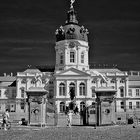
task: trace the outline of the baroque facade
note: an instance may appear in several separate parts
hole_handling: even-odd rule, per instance
[[[43,88],[48,92],[47,97],[47,102],[55,106],[56,106],[55,111],[59,114],[64,114],[66,107],[70,102],[70,90],[73,89],[75,94],[75,103],[79,111],[84,109],[84,107],[88,107],[97,103],[97,93],[108,94],[109,93],[113,93],[113,99],[108,98],[108,100],[113,100],[114,104],[114,109],[115,119],[119,120],[123,118],[122,116],[132,115],[134,111],[138,110],[139,112],[140,106],[140,72],[133,71],[128,73],[115,68],[91,69],[89,65],[89,53],[90,47],[88,43],[88,31],[85,27],[78,24],[77,15],[72,5],[67,14],[67,19],[64,25],[59,27],[55,32],[56,38],[56,42],[55,47],[56,57],[55,70],[53,71],[42,72],[42,71],[36,68],[29,68],[22,72],[17,72],[17,75],[14,80],[9,82],[14,82],[15,79],[17,84],[13,87],[8,87],[11,83],[6,86],[1,86],[0,98],[1,102],[0,106],[1,112],[5,110],[6,106],[2,106],[2,104],[6,104],[6,99],[9,100],[3,93],[5,91],[5,87],[11,89],[16,89],[15,106],[14,112],[16,112],[15,119],[19,120],[24,117],[27,118],[28,110],[28,106],[26,101],[27,97],[26,92],[27,91],[34,87],[34,90],[40,90],[38,89]],[[106,115],[106,109],[103,108],[102,113]],[[139,116],[139,113],[136,115]],[[10,95],[10,91],[8,94]],[[5,81],[1,80],[3,82]]]

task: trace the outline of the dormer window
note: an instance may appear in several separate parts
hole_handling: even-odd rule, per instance
[[[84,63],[84,52],[82,52],[81,55],[81,63]]]
[[[74,63],[75,61],[75,52],[71,51],[70,54],[70,63]]]

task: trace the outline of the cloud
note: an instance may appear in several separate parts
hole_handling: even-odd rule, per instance
[[[26,66],[28,63],[37,65],[42,64],[47,64],[51,63],[55,64],[55,36],[54,32],[60,25],[64,25],[66,18],[66,13],[69,8],[70,1],[64,1],[66,0],[58,1],[54,0],[48,1],[42,1],[34,0],[33,2],[28,0],[24,0],[20,1],[16,0],[14,1],[0,1],[0,64],[2,68],[0,71],[11,69],[13,68]],[[131,63],[140,62],[139,58],[140,54],[140,7],[140,1],[124,0],[97,0],[88,0],[84,1],[82,0],[80,1],[76,1],[74,5],[75,8],[78,12],[78,16],[79,24],[84,26],[89,29],[89,36],[90,52],[89,50],[90,58],[90,62],[117,63]]]

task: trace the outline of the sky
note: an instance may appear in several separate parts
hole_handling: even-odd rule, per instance
[[[26,69],[28,65],[36,66],[37,65],[55,65],[55,33],[56,29],[65,24],[67,11],[69,10],[70,4],[70,0],[21,0],[2,0],[0,3],[0,75],[3,75],[3,73],[12,73],[20,72]],[[140,70],[140,4],[140,0],[75,0],[74,8],[77,12],[78,19],[80,27],[83,24],[89,31],[89,62],[92,66],[92,64],[117,64],[121,68],[125,68],[131,70]]]

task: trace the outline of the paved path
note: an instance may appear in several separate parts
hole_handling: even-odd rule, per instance
[[[94,127],[89,127],[75,126],[70,128],[68,127],[50,127],[46,128],[30,127],[14,127],[8,131],[0,130],[0,140],[140,140],[140,126],[138,126],[135,128],[134,128],[130,125],[126,126],[115,126],[99,127],[96,129],[92,128]]]

